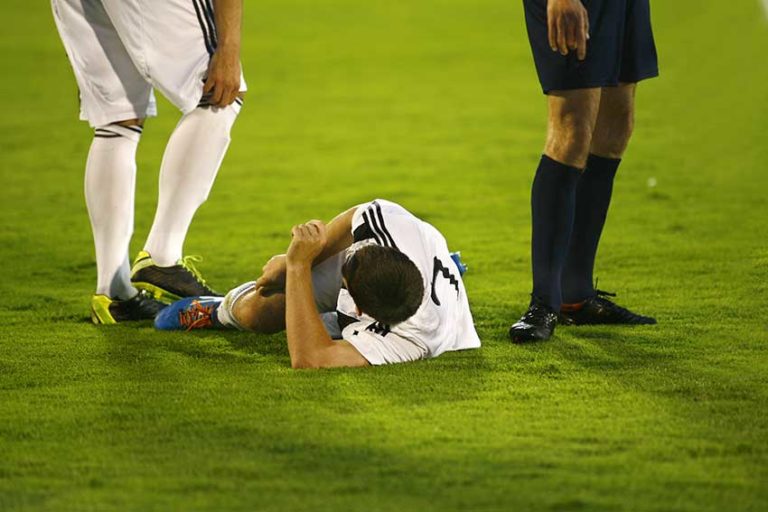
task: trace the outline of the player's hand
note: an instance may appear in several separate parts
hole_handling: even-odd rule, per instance
[[[208,100],[209,104],[219,107],[224,107],[233,103],[239,94],[240,86],[241,70],[239,49],[235,49],[220,47],[216,51],[210,60],[207,77],[203,89],[203,95],[211,94]]]
[[[272,257],[262,268],[262,275],[256,281],[255,285],[262,295],[266,296],[285,291],[286,273],[287,263],[285,254],[280,254]]]
[[[589,27],[588,12],[580,0],[548,0],[547,14],[549,45],[553,51],[558,51],[563,55],[568,55],[570,51],[575,51],[579,60],[584,60],[587,52],[587,41],[589,37]]]
[[[326,226],[322,221],[314,220],[307,223],[294,226],[292,230],[292,240],[287,251],[286,258],[288,265],[305,264],[311,265],[314,260],[322,251],[325,247],[327,240]]]

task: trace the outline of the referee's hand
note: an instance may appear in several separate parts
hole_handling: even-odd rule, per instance
[[[548,0],[547,11],[548,33],[550,47],[554,51],[559,51],[563,56],[568,55],[570,51],[575,51],[579,60],[585,60],[587,49],[587,41],[589,37],[589,23],[587,10],[580,0]]]

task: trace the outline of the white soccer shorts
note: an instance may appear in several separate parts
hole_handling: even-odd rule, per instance
[[[96,127],[119,121],[156,115],[156,107],[153,91],[154,87],[186,115],[199,105],[210,58],[216,47],[216,34],[211,0],[51,0],[56,23],[74,72],[80,91],[80,118]],[[245,81],[241,78],[241,92],[246,90]]]

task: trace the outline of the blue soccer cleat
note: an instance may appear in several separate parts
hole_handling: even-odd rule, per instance
[[[465,274],[468,268],[467,265],[462,262],[461,257],[461,251],[451,252],[450,255],[451,259],[453,260],[457,267],[461,276]]]
[[[190,297],[179,300],[170,304],[157,314],[154,324],[156,329],[163,330],[187,330],[211,328],[215,328],[220,325],[216,317],[216,311],[223,301],[223,297],[202,296],[198,297]]]

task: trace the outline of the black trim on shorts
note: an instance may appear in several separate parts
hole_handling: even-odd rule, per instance
[[[102,128],[96,128],[94,131],[94,137],[105,138],[115,138],[124,136],[121,133]]]

